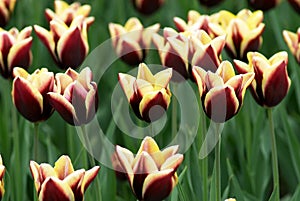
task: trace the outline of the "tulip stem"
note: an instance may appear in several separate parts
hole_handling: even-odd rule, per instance
[[[176,136],[177,130],[177,117],[178,107],[178,103],[176,99],[175,100],[173,95],[172,106],[172,139]],[[174,83],[173,86],[173,94],[176,94],[177,87],[177,83]]]
[[[86,154],[87,153],[89,160],[92,166],[95,167],[96,165],[93,155],[92,147],[90,143],[90,140],[88,138],[85,125],[82,125],[81,128],[82,133],[83,137],[84,143],[86,146],[87,150]],[[97,176],[96,175],[95,181],[96,179],[96,200],[98,201],[102,201],[101,190],[101,188],[99,180]]]
[[[39,123],[34,123],[34,151],[33,156],[35,161],[39,160],[38,159],[38,149],[39,133]]]
[[[221,147],[221,138],[219,138],[219,139],[216,146],[215,150],[215,154],[216,172],[216,179],[215,183],[216,187],[216,199],[217,201],[221,201],[221,176],[220,161],[220,157],[221,151],[220,153]],[[215,128],[216,136],[219,136],[220,130],[220,125],[219,123],[215,123]]]
[[[202,168],[203,186],[203,199],[204,201],[208,201],[208,157],[206,157],[202,159]],[[200,149],[203,144],[205,140],[205,136],[207,131],[206,128],[206,118],[204,113],[202,111],[202,115],[201,122],[202,120],[201,127],[202,125],[202,130],[201,143]]]
[[[279,177],[278,164],[278,160],[276,142],[276,138],[275,134],[273,118],[272,114],[272,110],[270,107],[268,110],[268,116],[270,128],[271,141],[272,149],[272,157],[273,175],[273,193],[275,190],[275,200],[278,201],[280,200],[280,196],[279,191],[280,193],[279,184]]]

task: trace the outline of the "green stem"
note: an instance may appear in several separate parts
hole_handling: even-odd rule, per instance
[[[81,128],[84,142],[87,147],[87,155],[91,164],[93,167],[96,166],[95,160],[94,160],[92,151],[92,147],[88,138],[85,125],[82,125]],[[100,182],[99,181],[98,177],[96,177],[96,190],[97,188],[96,195],[96,200],[98,201],[102,201],[101,190]],[[91,154],[89,152],[90,150]]]
[[[278,201],[280,200],[280,196],[279,191],[280,193],[279,184],[279,177],[278,164],[278,160],[276,143],[276,139],[274,127],[272,112],[272,110],[270,107],[268,110],[268,116],[270,128],[271,141],[272,149],[272,157],[273,175],[273,191],[277,192],[276,193],[275,196],[275,200]]]
[[[39,160],[38,159],[38,150],[39,134],[39,123],[34,123],[34,151],[33,156],[35,161]]]
[[[216,199],[217,201],[221,201],[221,174],[220,161],[220,157],[221,151],[220,153],[221,147],[221,138],[220,138],[217,143],[215,150],[215,154],[216,172],[216,183],[215,181],[216,189]],[[220,125],[219,123],[215,123],[215,128],[216,136],[219,136],[220,129]]]

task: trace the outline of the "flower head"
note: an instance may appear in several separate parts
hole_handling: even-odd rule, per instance
[[[80,15],[75,18],[69,26],[62,21],[58,18],[53,19],[50,23],[50,31],[47,30],[37,25],[34,25],[34,29],[36,33],[39,38],[47,48],[57,65],[62,69],[72,68],[74,69],[79,67],[85,58],[88,53],[89,49],[87,34],[87,24],[84,17]]]
[[[140,148],[135,157],[131,151],[130,151],[117,145],[116,148],[117,157],[118,157],[121,164],[124,169],[131,187],[137,199],[145,201],[160,201],[166,198],[170,194],[172,190],[178,182],[176,171],[179,166],[183,160],[183,155],[177,153],[179,147],[177,145],[169,147],[161,151],[155,141],[150,137],[145,137],[141,144]]]
[[[295,33],[285,30],[283,32],[283,36],[285,41],[289,48],[291,52],[294,56],[299,64],[300,64],[300,26],[297,31],[297,33]]]
[[[224,122],[228,120],[238,113],[243,103],[244,96],[247,88],[251,83],[254,78],[254,73],[251,72],[240,75],[236,75],[232,66],[230,62],[224,60],[220,65],[215,73],[205,71],[201,67],[193,66],[193,74],[198,85],[199,92],[204,110],[208,117],[214,121],[220,123]]]
[[[147,122],[155,121],[161,117],[170,104],[171,94],[169,87],[169,82],[171,78],[172,74],[171,69],[167,69],[159,72],[157,74],[153,75],[145,63],[141,63],[138,70],[138,74],[136,78],[132,76],[127,74],[119,73],[119,81],[122,88],[133,110],[137,117]]]
[[[12,97],[14,104],[19,112],[28,120],[32,122],[36,122],[45,120],[49,118],[53,112],[53,109],[49,103],[47,95],[48,92],[52,92],[54,89],[54,73],[50,72],[46,68],[38,69],[31,74],[30,74],[25,70],[23,68],[15,67],[13,73],[14,77],[12,91]]]
[[[155,24],[149,27],[144,28],[140,21],[136,18],[130,18],[123,27],[121,24],[109,23],[109,30],[111,37],[113,47],[118,57],[119,57],[126,63],[130,65],[136,65],[140,63],[145,59],[147,51],[150,48],[152,35],[158,31],[160,26],[159,24]]]
[[[223,10],[215,14],[211,15],[210,19],[209,28],[213,34],[217,36],[226,34],[226,49],[231,57],[244,60],[246,59],[247,52],[251,51],[255,51],[259,49],[262,43],[262,34],[264,30],[265,26],[262,22],[263,18],[263,11],[258,11],[252,12],[247,9],[243,9],[236,15],[232,14],[231,12]]]
[[[57,91],[48,93],[49,102],[53,107],[61,116],[66,122],[72,125],[80,125],[89,123],[94,117],[96,113],[98,106],[98,99],[97,84],[92,81],[93,77],[91,69],[87,67],[78,73],[70,68],[64,73],[57,73],[55,76]]]
[[[96,166],[91,169],[87,171],[80,169],[75,171],[69,157],[63,154],[56,162],[54,167],[46,163],[39,164],[34,161],[30,161],[30,168],[31,174],[34,180],[35,188],[37,192],[38,197],[40,201],[84,201],[84,193],[90,184],[98,174],[100,167]]]
[[[263,55],[257,52],[250,52],[247,54],[249,63],[248,64],[238,60],[234,60],[235,67],[239,73],[254,72],[255,74],[255,78],[251,85],[251,91],[253,96],[259,105],[266,107],[271,107],[275,106],[281,102],[286,95],[290,87],[291,82],[287,72],[288,56],[287,52],[283,51],[275,54],[270,58],[268,59]]]
[[[15,6],[15,4],[17,0],[1,0],[0,3],[0,27],[5,27],[7,24],[10,18]]]
[[[21,67],[27,69],[31,65],[32,59],[32,53],[30,49],[32,44],[32,36],[31,38],[32,27],[27,27],[20,31],[14,27],[8,31],[4,30],[5,29],[0,28],[0,69],[1,75],[5,78],[13,78],[12,74],[14,67]]]
[[[3,164],[3,163],[1,155],[0,156],[0,200],[1,200],[5,192],[4,186],[4,182],[5,166]]]

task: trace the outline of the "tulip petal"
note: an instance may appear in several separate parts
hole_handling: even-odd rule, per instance
[[[36,190],[39,195],[41,185],[43,182],[42,178],[40,176],[40,168],[39,164],[38,164],[34,161],[30,161],[30,171],[34,181],[35,187]]]
[[[137,79],[145,80],[152,84],[156,83],[155,82],[155,78],[151,72],[150,70],[145,63],[141,63],[139,66],[138,71]]]
[[[132,76],[127,74],[119,73],[118,76],[119,82],[129,102],[131,98],[134,94],[134,86],[133,88],[134,83],[136,80],[136,78]]]
[[[55,52],[55,46],[56,46],[52,35],[49,31],[44,28],[37,25],[34,25],[34,30],[38,37],[46,47],[55,61],[58,62],[58,60],[57,56]]]
[[[236,75],[235,74],[234,69],[231,63],[227,61],[223,61],[218,68],[219,69],[215,72],[223,79],[224,83],[225,83],[231,78]]]
[[[166,88],[168,85],[172,76],[172,69],[170,68],[163,70],[159,72],[154,75],[155,81],[155,86],[159,87],[160,88]]]
[[[181,154],[176,154],[166,159],[164,163],[162,164],[161,169],[162,170],[173,169],[174,171],[174,173],[182,162],[183,160],[183,155]]]
[[[62,181],[54,177],[51,177],[47,178],[43,184],[42,183],[41,190],[39,196],[39,200],[48,201],[75,201],[75,199],[72,191],[71,188]]]
[[[192,70],[192,74],[194,79],[196,82],[197,83],[200,96],[201,98],[203,94],[206,86],[205,81],[205,79],[207,72],[203,69],[197,66],[193,66]]]
[[[70,174],[74,172],[74,169],[70,158],[66,155],[62,155],[55,163],[54,169],[57,174],[57,177],[62,180],[68,176]]]
[[[127,149],[121,147],[117,145],[116,148],[116,154],[121,165],[127,175],[130,185],[132,185],[133,181],[133,177],[134,177],[133,173],[132,164],[134,160],[134,156],[133,156],[132,152],[131,152]]]
[[[156,142],[152,137],[146,136],[143,140],[137,153],[137,155],[141,154],[142,152],[143,151],[144,151],[150,154],[150,155],[154,154],[158,152],[160,152],[159,146],[158,146]]]
[[[91,169],[85,172],[83,181],[81,185],[82,187],[83,192],[82,190],[83,194],[84,193],[91,183],[95,178],[97,175],[100,169],[100,167],[98,166],[96,166]]]

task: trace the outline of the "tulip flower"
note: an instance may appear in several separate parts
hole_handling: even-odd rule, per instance
[[[54,3],[54,11],[48,8],[45,11],[45,15],[49,23],[54,19],[57,18],[61,19],[67,26],[70,26],[73,20],[78,16],[83,16],[88,28],[94,21],[94,17],[89,17],[90,12],[91,10],[91,6],[86,4],[81,6],[80,2],[75,2],[69,5],[67,2],[60,0],[55,0]]]
[[[46,163],[39,164],[34,161],[30,161],[30,168],[31,174],[34,180],[35,187],[38,197],[39,201],[84,201],[84,193],[90,184],[95,178],[100,170],[100,166],[96,166],[86,172],[84,169],[74,170],[72,163],[69,157],[63,154],[56,162],[54,167]]]
[[[1,200],[5,192],[4,186],[4,182],[5,166],[3,164],[3,163],[1,155],[0,156],[0,200]]]
[[[191,66],[196,65],[200,66],[208,70],[215,72],[221,61],[220,55],[223,48],[225,44],[225,35],[221,36],[211,39],[209,35],[203,30],[189,31],[178,33],[174,30],[170,28],[164,28],[164,37],[157,34],[153,34],[153,41],[157,48],[159,53],[162,64],[164,66],[171,68],[177,72],[177,74],[173,73],[173,81],[181,81],[185,79],[192,78],[190,74],[191,72]]]
[[[150,137],[145,137],[141,144],[138,152],[135,157],[132,152],[125,148],[123,148],[117,145],[116,148],[116,152],[121,164],[125,170],[132,190],[138,200],[143,201],[161,201],[167,197],[178,182],[176,171],[179,166],[183,160],[183,155],[177,153],[179,147],[177,145],[169,147],[161,151],[155,141]]]
[[[32,44],[32,37],[30,36],[32,31],[32,27],[27,27],[20,31],[14,27],[8,31],[4,30],[0,28],[0,71],[1,75],[5,78],[13,78],[12,74],[14,67],[21,67],[27,69],[31,65],[32,59],[32,53],[30,49]]]
[[[207,32],[209,32],[208,26],[209,22],[209,16],[207,15],[202,15],[198,12],[194,10],[190,10],[188,13],[188,21],[186,22],[182,19],[178,17],[174,17],[173,20],[177,29],[179,32],[192,31],[200,30],[201,29]]]
[[[93,77],[92,72],[89,67],[85,67],[79,74],[75,71],[70,68],[64,73],[57,73],[55,76],[57,91],[48,93],[49,102],[53,107],[67,123],[78,126],[89,123],[94,117],[98,107],[98,99],[97,84],[92,81]]]
[[[124,169],[121,164],[117,156],[117,154],[118,153],[114,152],[111,157],[112,166],[115,171],[116,178],[121,181],[126,180],[127,180],[127,176]]]
[[[238,60],[234,60],[236,70],[240,73],[255,72],[255,78],[251,85],[251,91],[254,98],[259,105],[266,107],[273,107],[280,103],[286,95],[290,87],[291,82],[287,72],[288,56],[287,52],[283,51],[275,54],[270,58],[268,59],[263,55],[257,52],[249,52],[247,56],[249,62],[248,64]]]
[[[119,57],[126,63],[130,65],[136,65],[140,63],[145,59],[147,51],[150,48],[152,35],[158,31],[160,27],[160,24],[155,24],[149,27],[144,28],[140,21],[136,18],[130,18],[126,23],[124,27],[120,24],[110,23],[109,26],[109,30],[111,37],[113,47],[118,57]]]
[[[54,75],[52,72],[48,72],[48,68],[36,69],[31,75],[25,70],[23,68],[15,67],[13,73],[14,77],[12,91],[12,96],[13,102],[19,112],[28,120],[32,122],[36,122],[43,121],[49,118],[53,112],[53,109],[49,103],[47,95],[48,92],[52,92],[54,89]]]
[[[132,3],[135,9],[139,12],[145,15],[149,15],[155,12],[156,11],[164,4],[165,0],[131,0]]]
[[[239,75],[235,75],[234,69],[230,62],[224,60],[220,65],[215,73],[208,71],[208,72],[198,66],[194,66],[192,71],[196,81],[198,85],[199,92],[204,110],[208,117],[217,123],[222,123],[228,120],[238,113],[243,103],[244,96],[247,88],[251,83],[254,78],[254,73],[252,72]]]
[[[264,30],[265,26],[262,22],[263,18],[263,11],[258,11],[252,12],[247,9],[242,9],[236,16],[228,11],[222,10],[215,14],[211,15],[210,19],[209,28],[213,34],[217,36],[226,34],[226,49],[229,55],[233,58],[244,60],[246,59],[247,52],[251,51],[255,51],[259,49],[262,43],[262,34]]]
[[[300,13],[300,1],[298,0],[288,0],[288,1],[291,6],[296,12]]]
[[[289,48],[291,52],[294,56],[299,64],[300,64],[300,26],[297,31],[297,33],[295,33],[285,30],[283,32],[283,36],[285,41]]]
[[[5,27],[7,24],[10,18],[15,6],[16,0],[1,0],[0,3],[0,27]]]
[[[79,67],[85,58],[88,53],[89,49],[87,34],[87,24],[83,16],[77,16],[72,22],[70,26],[68,26],[60,19],[56,18],[50,22],[50,31],[47,30],[37,25],[34,25],[34,29],[36,33],[39,38],[47,48],[57,65],[62,69],[72,68],[74,69]]]
[[[208,7],[211,7],[216,5],[222,2],[224,0],[199,0],[200,4],[204,5]]]
[[[281,1],[282,0],[248,0],[249,5],[253,8],[257,10],[259,10],[266,11],[271,9],[277,6]]]
[[[171,92],[169,88],[169,82],[171,78],[172,74],[171,69],[166,69],[157,73],[158,74],[153,75],[145,63],[140,63],[138,70],[138,74],[136,78],[130,75],[121,73],[120,72],[118,76],[120,84],[134,112],[138,118],[147,122],[151,122],[159,119],[164,113],[167,109],[170,103],[171,96]]]

